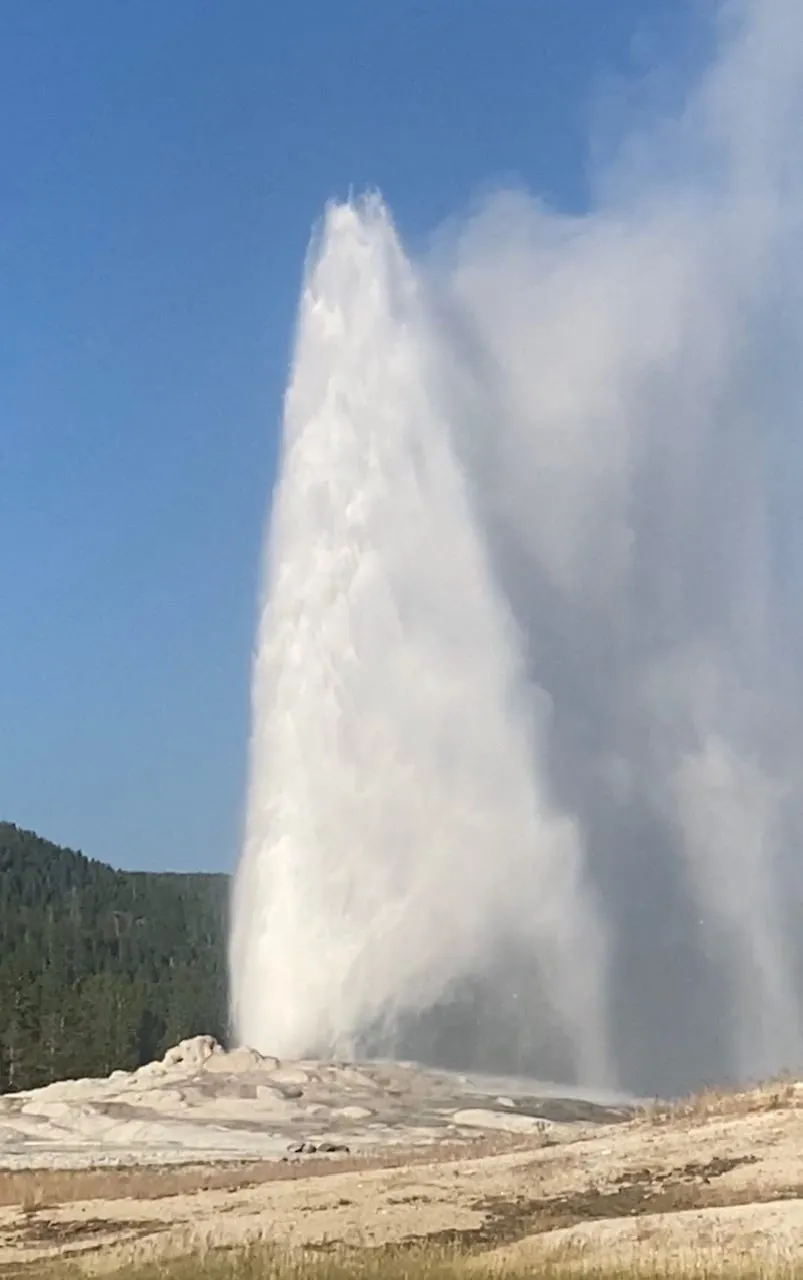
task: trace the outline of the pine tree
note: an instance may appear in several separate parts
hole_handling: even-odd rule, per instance
[[[0,822],[0,1092],[33,1087],[66,1076],[97,1075],[147,1062],[186,1035],[207,1031],[223,1039],[226,1023],[225,916],[229,882],[225,876],[123,873]]]

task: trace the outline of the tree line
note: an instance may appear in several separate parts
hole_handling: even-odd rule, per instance
[[[190,1035],[209,1033],[224,1041],[227,1027],[226,920],[229,878],[223,875],[122,872],[6,823],[0,823],[0,1092],[33,1088],[62,1078],[105,1075],[116,1069],[132,1069],[162,1055],[170,1045]]]

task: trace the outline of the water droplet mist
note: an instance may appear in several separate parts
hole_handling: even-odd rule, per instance
[[[796,136],[803,98],[803,12],[790,0],[756,0],[724,9],[718,54],[676,118],[642,123],[599,179],[594,207],[583,217],[557,214],[521,192],[499,192],[413,260],[378,195],[328,209],[308,261],[285,411],[281,466],[269,524],[253,683],[253,727],[245,839],[233,892],[230,958],[233,1025],[239,1039],[278,1055],[396,1053],[456,1065],[658,1092],[683,1089],[710,1077],[754,1075],[801,1063],[803,757],[800,722],[800,570],[793,514],[800,501],[799,411],[803,398],[803,170]]]

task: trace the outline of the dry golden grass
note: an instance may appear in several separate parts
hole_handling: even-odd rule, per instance
[[[698,1124],[714,1118],[737,1118],[756,1113],[803,1106],[803,1091],[792,1077],[780,1076],[747,1088],[743,1086],[731,1088],[712,1087],[670,1103],[656,1101],[641,1108],[637,1118],[657,1125],[680,1121]]]
[[[274,1181],[321,1177],[337,1172],[360,1172],[372,1169],[388,1169],[487,1156],[543,1146],[542,1136],[496,1135],[428,1147],[398,1148],[362,1155],[291,1158],[285,1161],[243,1162],[208,1164],[93,1168],[84,1170],[56,1170],[44,1169],[0,1170],[0,1206],[20,1206],[27,1211],[80,1201],[133,1199],[156,1199],[208,1190],[235,1190]]]
[[[763,1261],[697,1261],[681,1265],[664,1257],[634,1259],[629,1265],[601,1266],[574,1250],[506,1269],[484,1265],[482,1258],[436,1247],[396,1250],[365,1250],[320,1254],[308,1252],[283,1253],[265,1245],[230,1251],[212,1251],[171,1260],[163,1259],[130,1264],[121,1270],[105,1273],[105,1280],[504,1280],[577,1280],[578,1276],[593,1280],[779,1280],[803,1280],[803,1260],[792,1258]],[[26,1280],[77,1280],[86,1274],[63,1264],[50,1265],[47,1269],[25,1270]]]

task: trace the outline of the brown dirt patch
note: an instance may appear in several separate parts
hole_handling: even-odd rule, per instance
[[[706,1163],[690,1162],[675,1169],[654,1172],[647,1168],[628,1170],[615,1177],[613,1186],[601,1190],[594,1185],[573,1193],[540,1198],[491,1196],[475,1201],[472,1207],[486,1215],[482,1225],[461,1230],[445,1230],[426,1237],[409,1235],[403,1244],[419,1247],[424,1242],[467,1250],[483,1250],[513,1243],[525,1238],[589,1222],[625,1217],[675,1213],[680,1211],[797,1198],[803,1194],[802,1185],[769,1191],[762,1197],[760,1188],[718,1188],[713,1185],[717,1179],[739,1167],[757,1163],[757,1157],[747,1155],[736,1157],[715,1157]]]

